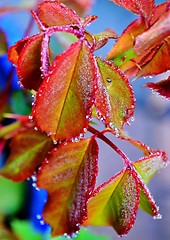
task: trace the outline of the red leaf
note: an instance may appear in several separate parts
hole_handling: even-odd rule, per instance
[[[62,0],[59,2],[62,2],[66,4],[68,6],[74,9],[78,14],[82,14],[87,11],[92,7],[94,0],[71,0],[73,1],[67,0]]]
[[[143,76],[147,76],[159,74],[165,72],[170,69],[170,56],[169,58],[170,50],[170,39],[168,38],[167,37],[164,41],[164,43],[155,51],[154,49],[154,54],[150,60],[149,58],[149,61],[143,64],[141,62],[141,70],[139,70],[136,76],[138,78]],[[149,53],[152,54],[152,51]],[[163,63],[165,64],[162,64]]]
[[[166,12],[165,12],[154,25],[142,34],[138,35],[135,42],[134,50],[138,55],[143,54],[143,52],[149,51],[152,48],[156,46],[161,44],[164,40],[164,39],[170,35],[170,11]]]
[[[46,162],[42,167],[37,176],[37,184],[40,188],[44,188],[48,191],[49,197],[43,213],[44,220],[52,226],[52,236],[62,235],[65,233],[72,235],[75,231],[79,230],[80,226],[83,222],[87,216],[87,201],[92,192],[94,188],[95,183],[98,170],[97,165],[98,152],[98,148],[97,143],[95,139],[91,138],[91,139],[82,140],[76,143],[74,142],[68,142],[67,145],[61,145],[56,149],[52,151],[48,158]]]
[[[41,50],[43,38],[43,35],[39,34],[28,38],[29,37],[22,39],[24,40],[19,41],[13,46],[10,48],[9,53],[9,60],[15,64],[17,69],[17,73],[19,77],[21,85],[26,89],[32,90],[38,90],[38,89],[42,82],[41,71]]]
[[[127,9],[128,10],[141,15],[149,21],[151,19],[154,7],[154,0],[110,0],[113,2],[120,6],[121,6]]]
[[[128,81],[122,73],[117,68],[110,64],[101,60],[98,57],[97,62],[99,69],[98,77],[95,94],[95,106],[98,114],[101,119],[103,119],[104,123],[109,127],[117,129],[119,131],[121,130],[125,122],[133,115],[134,109],[134,101],[135,103],[133,91]]]
[[[48,152],[52,149],[53,145],[52,141],[45,135],[40,132],[36,131],[33,129],[27,129],[18,133],[12,138],[10,146],[11,148],[11,152],[5,165],[0,171],[0,175],[13,180],[14,181],[23,181],[32,176],[33,174],[42,163],[44,160]]]
[[[154,92],[156,92],[160,94],[162,96],[167,97],[165,98],[170,99],[170,77],[169,75],[168,79],[160,81],[156,83],[148,82],[145,86],[149,88]]]
[[[88,41],[89,42],[93,44],[93,51],[94,51],[102,47],[107,43],[109,39],[113,39],[118,38],[118,36],[114,31],[110,29],[107,29],[102,32],[98,34],[91,34],[88,32],[84,33],[86,34],[86,37]]]
[[[48,27],[55,26],[78,25],[78,26],[81,25],[80,19],[76,13],[71,9],[69,9],[63,4],[59,4],[58,1],[52,1],[54,2],[49,1],[45,1],[39,5],[39,9],[38,16],[40,20],[44,25]]]
[[[36,121],[39,128],[44,131],[49,135],[51,135],[53,139],[57,140],[61,140],[73,138],[79,136],[79,134],[83,132],[83,128],[87,128],[89,122],[89,118],[91,114],[92,101],[93,93],[93,83],[95,76],[95,71],[94,60],[90,50],[88,46],[80,40],[77,42],[72,44],[65,52],[58,56],[51,67],[49,76],[45,79],[38,92],[33,110],[33,115]]]
[[[120,236],[121,235],[127,234],[134,224],[139,203],[139,196],[140,190],[135,172],[127,169],[122,171],[107,182],[97,188],[94,192],[93,197],[89,200],[88,205],[88,218],[83,225],[106,226],[112,226]]]

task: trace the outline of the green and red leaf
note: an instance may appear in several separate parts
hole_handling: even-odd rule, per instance
[[[25,89],[32,90],[38,90],[38,89],[41,84],[43,80],[41,70],[41,53],[42,47],[43,35],[42,34],[38,34],[33,36],[28,38],[28,37],[23,39],[19,41],[13,46],[10,48],[9,53],[9,61],[10,61],[16,65],[18,77],[19,77],[20,83]]]
[[[147,28],[146,24],[143,18],[139,17],[138,19],[133,22],[125,29],[120,37],[116,43],[112,48],[109,53],[107,57],[108,60],[112,60],[115,61],[115,58],[125,58],[126,60],[126,54],[125,52],[132,48],[133,48],[135,42],[135,38],[146,30]]]
[[[168,79],[160,81],[156,83],[150,82],[148,82],[145,86],[149,88],[154,92],[156,92],[162,96],[168,99],[170,99],[170,77],[169,75]]]
[[[11,152],[4,167],[0,170],[0,175],[13,180],[14,181],[23,181],[32,176],[37,169],[42,163],[45,159],[48,152],[52,149],[53,145],[53,143],[50,138],[49,138],[44,134],[40,132],[33,129],[25,129],[25,130],[18,133],[14,136],[13,137],[10,144],[11,150]]]
[[[128,81],[124,75],[120,72],[118,68],[112,65],[108,62],[106,62],[98,58],[97,62],[99,69],[98,77],[96,86],[95,97],[95,106],[99,117],[103,119],[104,123],[114,129],[115,128],[120,132],[125,122],[127,122],[129,118],[133,116],[134,108],[135,101],[133,91]]]
[[[127,234],[134,224],[139,203],[139,196],[140,190],[136,176],[135,172],[132,170],[125,169],[112,178],[107,182],[100,186],[95,190],[93,195],[90,199],[88,203],[88,218],[83,225],[106,226],[112,226],[120,236],[121,235]]]
[[[89,139],[85,139],[78,142],[68,142],[66,145],[64,144],[53,150],[39,171],[37,177],[37,186],[45,189],[48,191],[49,197],[44,209],[43,216],[45,221],[52,226],[52,236],[56,236],[65,234],[71,235],[79,229],[81,225],[87,217],[87,202],[94,188],[98,171],[97,163],[98,153],[98,146],[96,140],[93,138]]]
[[[49,76],[46,78],[38,91],[36,98],[35,104],[33,110],[33,115],[37,123],[38,127],[49,135],[56,140],[68,140],[73,137],[73,138],[78,136],[83,133],[83,129],[88,127],[90,115],[91,115],[92,100],[94,92],[93,84],[96,70],[95,69],[94,60],[89,47],[84,43],[80,40],[71,45],[65,52],[57,56],[56,59],[51,67]]]
[[[52,1],[54,2],[48,1],[44,1],[46,2],[41,3],[38,8],[38,17],[43,24],[47,27],[56,26],[66,26],[70,25],[73,26],[78,25],[76,26],[81,26],[81,22],[79,17],[73,10],[68,8],[63,4],[61,4],[57,1]]]

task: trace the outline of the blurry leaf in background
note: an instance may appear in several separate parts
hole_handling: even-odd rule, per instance
[[[5,179],[1,177],[0,180],[0,215],[11,215],[16,213],[21,207],[23,203],[24,194],[24,184],[22,183],[14,183],[10,180]]]
[[[12,109],[12,111],[16,114],[25,115],[29,115],[31,111],[31,107],[29,103],[30,100],[29,97],[28,93],[26,93],[22,90],[18,90],[12,93],[11,105]]]
[[[0,55],[6,54],[7,53],[7,49],[8,49],[6,37],[3,31],[1,29],[0,32]]]
[[[75,238],[74,236],[74,240],[110,240],[110,237],[108,236],[94,233],[91,231],[85,228],[81,228],[80,232]],[[66,239],[63,235],[62,237],[52,238],[52,240],[64,240]],[[51,240],[51,238],[48,239]]]
[[[19,238],[21,240],[40,240],[44,239],[40,234],[36,233],[32,226],[31,226],[30,222],[25,220],[26,221],[17,220],[17,219],[15,220],[11,223],[12,227],[12,228],[14,232]]]

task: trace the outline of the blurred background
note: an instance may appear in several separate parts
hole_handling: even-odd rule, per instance
[[[46,192],[42,190],[37,192],[32,186],[33,182],[32,178],[25,183],[13,183],[4,179],[0,178],[0,227],[1,225],[1,215],[7,215],[7,222],[14,218],[13,225],[17,232],[18,231],[23,240],[32,239],[50,239],[49,234],[49,227],[45,225],[41,218],[42,209],[47,196]],[[142,86],[147,82],[162,80],[166,78],[165,74],[157,76],[152,79],[138,79],[132,83],[136,99],[135,121],[130,124],[132,125],[126,127],[126,130],[133,138],[141,141],[155,149],[163,149],[170,157],[170,149],[169,145],[170,139],[170,102],[154,94],[148,89]],[[163,216],[161,220],[156,220],[139,210],[136,222],[134,226],[127,236],[122,238],[128,240],[144,239],[147,240],[169,240],[170,238],[170,174],[170,165],[153,178],[150,183],[149,187],[158,205]],[[25,36],[26,32],[30,35],[38,32],[37,27],[33,24],[30,30],[27,28],[32,18],[30,14],[29,9],[33,7],[36,1],[32,0],[27,1],[21,0],[0,0],[0,28],[5,34],[8,47]],[[97,15],[98,19],[87,28],[93,33],[98,33],[109,27],[115,31],[119,36],[130,22],[136,19],[137,15],[131,13],[107,0],[97,0],[92,3],[91,9],[84,11],[89,14]],[[9,92],[8,105],[7,109],[17,114],[28,115],[30,111],[31,96],[27,93],[22,91],[17,83],[18,80],[13,66],[8,61],[5,51],[0,57],[0,105],[2,105],[2,95],[6,88],[7,84],[7,79],[11,78],[11,83]],[[122,169],[121,159],[112,150],[99,140],[100,150],[98,185],[105,181],[116,173]],[[89,227],[88,230],[83,230],[82,239],[109,239],[116,240],[120,239],[112,228],[108,227]],[[133,162],[142,157],[141,152],[134,147],[109,135],[108,135],[127,155]],[[115,42],[111,40],[101,49],[96,51],[96,55],[105,57]],[[56,53],[61,51],[63,46],[60,42],[51,41],[51,45]],[[0,167],[2,166],[8,153],[8,147],[0,156]],[[103,130],[103,125],[97,122],[99,129]],[[89,230],[96,234],[98,235],[87,235]],[[8,124],[10,120],[3,120],[3,124]],[[165,2],[156,0],[155,3],[158,4]],[[26,232],[32,234],[27,236]],[[69,41],[64,44],[69,44]],[[17,7],[21,9],[14,9]],[[22,224],[22,231],[20,228]]]

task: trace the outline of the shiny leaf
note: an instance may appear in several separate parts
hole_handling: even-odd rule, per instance
[[[136,175],[133,171],[126,169],[117,174],[117,175],[104,184],[98,187],[95,191],[92,198],[88,201],[88,218],[83,225],[106,226],[112,226],[120,236],[121,235],[127,234],[132,227],[135,221],[136,217],[136,213],[138,208],[139,202],[139,194],[140,190],[138,186],[138,183],[136,179]]]
[[[149,88],[154,92],[156,92],[162,96],[168,99],[170,99],[170,77],[169,75],[168,79],[160,81],[156,83],[150,82],[148,82],[145,86]]]
[[[92,7],[94,0],[71,0],[73,1],[67,0],[59,0],[59,2],[61,2],[65,4],[69,7],[74,9],[77,13],[81,15],[85,12],[87,11]]]
[[[91,114],[92,101],[93,91],[93,82],[95,75],[95,70],[94,61],[89,48],[86,44],[79,40],[78,42],[72,44],[65,52],[58,56],[51,67],[49,76],[45,79],[38,92],[33,110],[33,114],[39,128],[44,131],[54,139],[57,140],[61,140],[73,138],[79,136],[79,134],[83,133],[83,128],[87,128],[89,122],[89,118]]]
[[[145,18],[148,20],[150,20],[151,19],[154,7],[154,0],[110,0],[120,6],[124,7],[126,9],[135,13],[140,14]]]
[[[41,50],[43,38],[43,35],[39,34],[28,38],[29,37],[22,39],[24,40],[19,41],[13,46],[10,48],[9,53],[9,60],[15,64],[16,64],[17,72],[21,85],[22,86],[26,89],[32,90],[38,90],[38,89],[42,82],[41,70]]]
[[[80,140],[79,142],[68,142],[67,145],[64,144],[53,150],[39,171],[37,178],[37,184],[40,188],[44,188],[48,191],[49,197],[46,205],[43,212],[44,220],[52,226],[52,236],[62,235],[65,233],[71,235],[76,231],[79,230],[80,226],[87,216],[87,208],[86,210],[87,201],[93,190],[95,185],[96,177],[98,171],[97,167],[98,149],[97,142],[93,139]]]
[[[0,171],[0,175],[13,180],[14,181],[23,181],[28,178],[34,173],[44,160],[49,150],[51,150],[53,145],[52,141],[44,134],[33,129],[27,129],[23,131],[20,131],[22,132],[16,134],[12,139],[10,147],[11,147],[11,152],[5,165]]]
[[[106,125],[119,130],[119,132],[122,128],[124,123],[133,115],[134,107],[134,102],[135,102],[134,98],[133,91],[128,81],[122,73],[115,67],[109,63],[102,61],[98,57],[97,62],[99,69],[98,78],[96,87],[95,98],[95,104],[99,117],[101,117]]]
[[[50,2],[52,1],[46,1],[41,4],[40,3],[38,10],[39,8],[38,16],[40,20],[44,25],[48,27],[55,26],[78,25],[80,25],[80,19],[76,13],[71,9],[69,9],[63,4],[59,4],[58,1]]]

